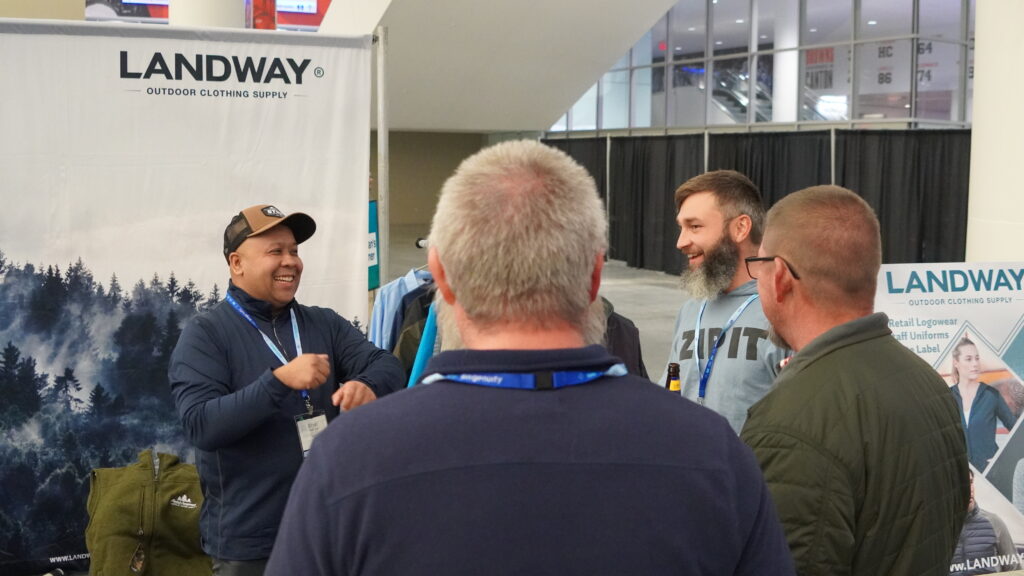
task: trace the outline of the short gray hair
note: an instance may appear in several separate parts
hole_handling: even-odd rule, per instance
[[[607,221],[593,178],[565,153],[535,141],[523,140],[502,143],[485,149],[465,160],[443,186],[431,227],[429,243],[436,250],[456,299],[472,321],[485,325],[511,320],[543,327],[557,319],[583,329],[590,300],[591,279],[596,257],[607,249]]]
[[[766,213],[765,248],[785,257],[801,276],[801,281],[816,288],[811,292],[823,303],[841,304],[847,302],[858,306],[873,305],[882,256],[879,221],[870,205],[853,191],[838,186],[825,185],[806,188],[783,197]]]

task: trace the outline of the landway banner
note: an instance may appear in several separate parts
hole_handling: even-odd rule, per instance
[[[889,316],[889,324],[896,338],[927,361],[944,378],[958,404],[966,434],[973,473],[974,497],[949,573],[959,575],[1003,572],[1024,574],[1024,538],[1024,433],[1020,432],[1024,402],[1024,263],[885,264],[880,271],[875,308]]]
[[[169,392],[166,363],[184,322],[222,300],[229,276],[222,249],[223,232],[232,216],[251,204],[273,204],[284,212],[303,211],[315,218],[318,231],[299,250],[305,266],[297,299],[304,304],[331,307],[354,323],[366,324],[371,38],[336,38],[320,34],[227,30],[191,30],[164,26],[0,20],[0,74],[4,87],[0,118],[0,196],[4,200],[0,239],[0,575],[37,574],[56,566],[86,570],[86,503],[91,469],[125,466],[148,447],[193,461]]]

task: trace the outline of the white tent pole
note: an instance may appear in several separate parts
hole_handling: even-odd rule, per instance
[[[377,86],[377,148],[378,172],[377,176],[378,192],[378,250],[380,266],[380,281],[382,285],[390,281],[389,268],[390,229],[389,206],[389,151],[386,79],[387,27],[378,25],[377,32],[376,54],[377,72],[376,78]]]

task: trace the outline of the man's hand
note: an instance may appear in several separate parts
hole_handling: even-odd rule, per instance
[[[288,387],[297,390],[315,389],[325,383],[330,373],[330,366],[327,354],[311,354],[307,353],[299,356],[273,371],[274,376]]]
[[[332,402],[335,406],[339,406],[342,411],[346,411],[359,406],[370,402],[376,399],[376,395],[367,385],[359,381],[353,380],[344,383],[332,396]]]

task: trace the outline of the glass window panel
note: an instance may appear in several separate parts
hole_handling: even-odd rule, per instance
[[[755,104],[755,122],[793,122],[797,121],[800,53],[795,50],[778,52],[771,54],[761,54],[756,57],[756,82],[754,86]]]
[[[645,68],[638,68],[633,70],[632,119],[631,125],[638,128],[661,127],[665,126],[665,66],[656,66]]]
[[[630,74],[629,70],[612,71],[605,74],[600,82],[601,88],[601,129],[611,130],[628,128],[629,110]]]
[[[572,107],[570,115],[570,130],[597,130],[597,103],[598,85],[596,82]]]
[[[628,69],[630,62],[630,51],[628,51],[612,66],[611,70],[622,69]]]
[[[757,9],[757,45],[759,50],[796,48],[799,43],[799,0],[758,0]]]
[[[715,54],[743,53],[748,51],[750,30],[750,0],[714,0],[713,5],[713,50]]]
[[[858,119],[885,119],[909,117],[910,110],[911,54],[911,40],[895,41],[865,44],[857,46],[856,60],[858,91],[855,102],[855,111]]]
[[[848,46],[835,46],[801,50],[800,61],[803,70],[799,105],[799,118],[803,121],[844,121],[849,119],[850,95],[850,50]]]
[[[551,132],[563,132],[567,130],[568,122],[568,114],[563,114],[551,127],[549,130]]]
[[[919,35],[947,39],[951,41],[961,40],[961,0],[919,0]]]
[[[667,42],[667,28],[668,16],[667,12],[654,26],[651,30],[647,32],[633,48],[632,53],[632,66],[646,66],[656,63],[664,62],[668,47]]]
[[[712,64],[713,77],[712,86],[712,100],[709,106],[708,119],[708,124],[747,124],[747,111],[749,104],[749,61],[747,57],[733,59],[715,60]]]
[[[962,45],[928,40],[918,42],[918,66],[916,74],[917,90],[917,104],[914,113],[916,118],[959,121],[959,89],[962,66],[960,57]]]
[[[672,75],[671,86],[668,96],[668,125],[675,127],[696,127],[705,125],[705,66],[703,62],[675,64],[672,68]]]
[[[674,60],[701,58],[705,56],[706,40],[706,3],[702,1],[681,0],[669,11],[669,42]]]
[[[748,51],[751,43],[751,0],[716,0],[712,5],[712,39],[714,43],[712,50],[717,54],[733,54]]]
[[[826,44],[849,41],[852,36],[853,0],[806,0],[805,21],[802,45]]]
[[[858,39],[875,38],[909,35],[912,30],[913,0],[861,0],[861,10],[858,31]]]

